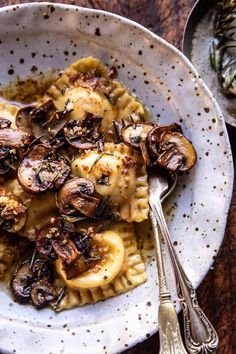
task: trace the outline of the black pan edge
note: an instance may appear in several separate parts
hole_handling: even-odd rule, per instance
[[[215,7],[218,1],[219,0],[198,0],[192,9],[190,14],[186,22],[182,41],[182,50],[185,55],[191,60],[191,52],[193,36],[197,25],[203,17],[210,9]]]

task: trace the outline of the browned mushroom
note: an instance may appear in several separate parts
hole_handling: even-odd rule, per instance
[[[57,293],[56,291],[50,283],[45,280],[40,280],[32,284],[30,293],[32,302],[35,307],[37,308],[41,308],[47,304],[52,301],[57,297]]]
[[[24,150],[28,145],[31,142],[32,138],[29,134],[16,130],[15,130],[8,127],[0,129],[0,176],[3,176],[7,174],[12,171],[15,171],[17,167],[22,156],[21,156]]]
[[[103,144],[104,137],[99,131],[101,124],[103,118],[92,114],[88,113],[86,117],[82,121],[74,120],[69,122],[64,129],[64,134],[67,141],[70,145],[77,149],[85,150],[86,149],[101,148]]]
[[[68,239],[61,237],[61,239],[52,239],[51,242],[54,249],[54,250],[58,256],[59,257],[67,264],[72,264],[78,258],[80,253],[79,252],[74,242],[69,239]]]
[[[73,263],[79,256],[79,252],[73,241],[68,238],[73,234],[74,230],[73,224],[69,223],[62,218],[52,218],[52,220],[41,228],[37,233],[35,242],[37,251],[41,254],[45,256],[50,259],[55,259],[59,257],[67,264]]]
[[[37,281],[41,279],[47,280],[47,281],[51,282],[52,280],[52,270],[50,265],[45,259],[39,258],[36,257],[33,262],[32,261],[30,265],[33,275],[33,281]]]
[[[80,252],[80,254],[78,258],[74,263],[69,265],[65,263],[63,263],[63,269],[65,270],[67,275],[67,279],[71,279],[88,270],[91,268],[91,264],[88,260],[90,256],[91,258],[92,246],[92,240],[91,236],[87,233],[82,232],[76,232],[74,236],[73,235],[73,240],[77,248]]]
[[[134,149],[140,150],[140,142],[142,141],[146,141],[146,138],[148,134],[153,128],[153,123],[132,123],[127,125],[122,128],[122,138],[125,143],[126,144]]]
[[[62,185],[69,175],[71,170],[67,159],[55,152],[55,150],[44,145],[38,144],[31,149],[21,162],[18,171],[18,178],[19,182],[24,189],[28,192],[34,194],[43,192],[53,187],[58,188]]]
[[[53,260],[57,259],[57,256],[52,245],[51,241],[52,237],[58,236],[59,238],[58,226],[55,227],[54,223],[53,222],[49,222],[41,227],[38,231],[36,237],[35,242],[35,246],[37,250],[40,254],[48,259]]]
[[[33,106],[28,106],[23,108],[18,111],[16,118],[16,124],[19,129],[29,132],[37,138],[41,137],[42,141],[45,141],[55,137],[64,127],[68,121],[69,117],[71,111],[67,108],[67,104],[63,110],[58,110],[53,101],[49,100],[37,108]]]
[[[22,108],[17,112],[16,119],[16,125],[20,130],[25,132],[29,134],[33,134],[32,127],[32,123],[31,121],[33,113],[36,111],[36,107],[34,106],[27,106]]]
[[[19,161],[19,160],[16,149],[6,148],[8,147],[1,147],[0,145],[0,176],[3,176],[7,174],[11,171],[15,171],[18,165]]]
[[[187,171],[191,169],[195,165],[197,157],[196,151],[190,141],[181,134],[181,133],[173,131],[166,131],[161,134],[159,145],[159,155],[157,159],[157,164],[162,167],[166,168],[167,170],[175,172],[176,171]]]
[[[32,141],[32,137],[27,133],[17,130],[10,128],[3,128],[5,129],[0,129],[0,146],[11,148],[24,148]]]
[[[0,187],[0,226],[4,229],[10,232],[15,233],[22,229],[25,224],[26,220],[26,208],[18,197],[8,189],[4,187]]]
[[[21,303],[26,303],[30,301],[31,295],[32,284],[40,280],[46,281],[50,281],[51,277],[51,271],[49,265],[45,261],[40,259],[36,259],[32,264],[30,260],[22,262],[16,269],[13,275],[11,282],[11,286],[12,292],[16,300]]]
[[[10,120],[0,117],[0,129],[9,128],[11,126],[12,122]]]
[[[74,218],[84,216],[89,217],[93,217],[96,213],[100,204],[100,199],[95,193],[95,189],[93,183],[89,180],[82,178],[74,177],[66,182],[59,191],[57,195],[57,204],[61,214]]]
[[[17,268],[14,274],[11,282],[11,286],[12,292],[16,300],[21,303],[26,303],[30,300],[31,286],[33,277],[33,273],[31,269],[30,270],[30,265],[29,261],[24,263],[20,264]]]
[[[85,272],[92,268],[99,262],[103,259],[103,251],[101,245],[98,241],[96,235],[91,235],[84,233],[74,233],[73,240],[80,252],[78,259],[73,263],[69,264],[69,265],[63,262],[63,269],[66,273],[66,277],[68,280],[76,277],[80,274]]]
[[[73,264],[69,265],[63,263],[63,269],[66,273],[66,277],[68,280],[72,279],[85,272],[92,268],[93,265],[94,267],[94,261],[90,262],[85,260],[87,259],[85,257],[82,253],[79,257]]]
[[[147,146],[151,154],[155,155],[153,156],[158,156],[159,154],[158,150],[161,134],[166,131],[176,131],[181,133],[181,126],[176,123],[172,123],[172,124],[165,126],[160,126],[156,124],[154,126],[149,132],[147,135]]]

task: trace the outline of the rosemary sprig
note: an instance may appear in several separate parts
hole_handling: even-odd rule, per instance
[[[35,260],[36,252],[37,252],[36,249],[37,248],[35,248],[32,255],[30,262],[30,269],[31,269]]]
[[[41,172],[43,168],[42,164],[36,171],[35,176],[36,174],[36,179],[38,180],[39,184],[43,184],[44,183],[44,179],[41,173],[40,175],[40,171]]]
[[[121,142],[120,134],[119,129],[119,124],[115,121],[113,120],[114,133],[115,137],[115,143],[117,143],[117,144]]]
[[[104,150],[95,160],[92,165],[88,172],[89,173],[91,172],[97,163],[104,155],[108,155],[113,156],[113,154],[108,152],[104,152]]]
[[[64,297],[66,289],[66,286],[64,286],[60,291],[58,295],[56,300],[52,306],[53,310],[55,310],[55,312],[58,308],[63,297]]]
[[[31,146],[37,142],[43,137],[46,135],[44,134],[42,134],[42,135],[36,138],[32,141],[30,141],[32,142],[28,145]]]
[[[235,59],[236,51],[236,0],[222,0],[217,3],[216,10],[214,17],[213,39],[211,41],[209,48],[209,57],[212,67],[216,72],[218,76],[219,83],[223,89],[226,94],[232,94],[236,97],[236,63]]]
[[[51,182],[51,184],[53,183],[58,179],[62,177],[63,177],[64,174],[70,170],[70,167],[68,166],[66,167],[60,171],[58,171],[58,172],[55,176]]]
[[[64,215],[62,215],[65,220],[72,223],[85,220],[86,218],[87,217],[81,216],[77,216],[79,217],[73,216],[71,216],[63,214]]]
[[[86,263],[87,262],[101,260],[104,258],[100,256],[95,256],[93,257],[89,257],[85,258]]]

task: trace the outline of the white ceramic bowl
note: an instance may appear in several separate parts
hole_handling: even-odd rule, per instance
[[[176,190],[166,206],[166,213],[173,240],[177,242],[176,250],[185,269],[194,286],[198,286],[209,269],[223,239],[227,213],[231,197],[233,176],[232,159],[226,129],[219,109],[211,94],[189,61],[176,49],[154,34],[138,24],[118,16],[104,12],[60,4],[34,3],[0,9],[0,46],[1,50],[0,75],[0,83],[4,85],[17,76],[26,76],[35,64],[40,72],[52,68],[63,68],[80,57],[91,55],[99,58],[104,62],[118,67],[119,79],[134,91],[150,109],[154,119],[160,119],[162,123],[180,122],[186,135],[192,140],[198,154],[198,164],[190,174],[181,177]],[[31,307],[14,303],[8,291],[3,285],[0,289],[0,353],[49,354],[68,353],[87,354],[118,353],[143,340],[157,330],[158,293],[156,267],[154,256],[152,251],[147,265],[148,281],[134,290],[107,301],[56,314],[50,309],[38,311]],[[167,271],[171,292],[175,295],[175,287],[171,266],[167,262]]]

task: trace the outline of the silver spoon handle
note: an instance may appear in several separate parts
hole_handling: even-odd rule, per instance
[[[219,343],[218,336],[213,326],[200,307],[197,300],[197,295],[181,264],[172,244],[160,201],[156,202],[156,204],[160,217],[159,222],[160,222],[159,226],[165,241],[167,243],[169,251],[176,277],[177,288],[178,296],[182,306],[184,318],[184,327],[185,344],[188,350],[192,354],[211,354],[215,353]]]
[[[166,280],[163,259],[162,253],[160,236],[158,230],[159,219],[159,215],[154,205],[150,205],[150,216],[153,228],[155,238],[156,242],[156,256],[158,269],[159,289],[159,296],[160,302],[158,314],[159,333],[160,343],[160,349],[159,354],[187,354],[182,341],[178,320],[177,314],[173,304]]]

